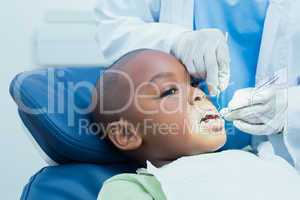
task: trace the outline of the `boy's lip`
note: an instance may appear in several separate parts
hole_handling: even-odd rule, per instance
[[[209,132],[214,132],[214,133],[218,132],[218,133],[224,129],[224,122],[219,113],[215,112],[209,112],[211,113],[207,113],[201,118],[200,123],[201,129],[202,129]]]
[[[209,120],[213,120],[220,119],[220,115],[216,113],[208,113],[204,115],[205,116],[201,118],[200,123],[203,122],[208,122]]]

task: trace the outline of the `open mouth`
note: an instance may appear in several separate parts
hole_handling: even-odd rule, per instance
[[[200,120],[200,124],[202,122],[207,122],[211,120],[219,119],[221,117],[217,114],[207,114]]]

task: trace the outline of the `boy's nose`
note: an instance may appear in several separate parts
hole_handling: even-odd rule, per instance
[[[205,95],[200,89],[196,88],[191,88],[189,96],[189,101],[190,105],[194,105],[194,104],[203,100],[204,100],[205,96]]]
[[[197,96],[194,98],[194,101],[201,101],[201,97]]]

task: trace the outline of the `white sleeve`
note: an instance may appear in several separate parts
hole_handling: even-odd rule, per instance
[[[163,23],[157,23],[159,20],[161,0],[97,0],[96,12],[97,20],[97,41],[102,52],[106,64],[108,65],[112,63],[117,59],[126,53],[130,52],[130,51],[142,48],[149,48],[163,51],[169,53],[173,44],[177,39],[180,34],[188,30],[188,29],[178,25]]]
[[[300,174],[300,122],[299,124],[300,118],[300,104],[299,106],[300,98],[300,86],[298,86],[296,87],[289,88],[288,103],[288,119],[287,126],[286,130],[284,134],[284,141],[287,148],[293,160],[294,164]]]

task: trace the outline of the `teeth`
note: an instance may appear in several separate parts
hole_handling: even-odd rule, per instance
[[[220,116],[218,114],[214,113],[206,113],[202,119],[201,118],[200,122],[207,122],[211,120],[214,120],[220,118]]]

